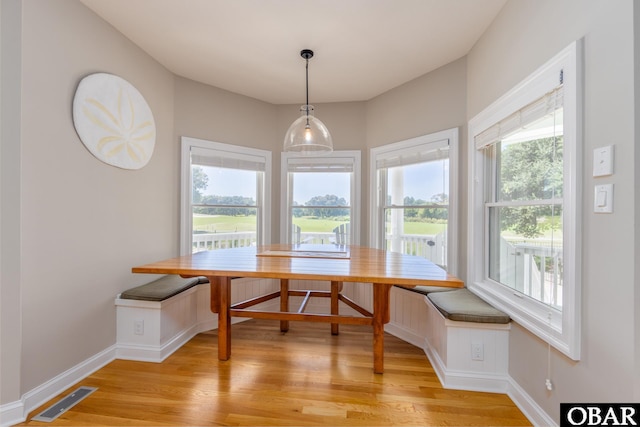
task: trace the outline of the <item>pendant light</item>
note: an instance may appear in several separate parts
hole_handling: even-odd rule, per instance
[[[308,72],[309,59],[313,58],[314,52],[311,50],[305,49],[300,52],[301,57],[306,60],[306,104],[300,107],[301,116],[291,124],[285,136],[284,143],[284,151],[298,153],[302,155],[319,155],[331,153],[333,150],[332,138],[326,126],[318,119],[314,115],[314,107],[309,104],[309,95]]]

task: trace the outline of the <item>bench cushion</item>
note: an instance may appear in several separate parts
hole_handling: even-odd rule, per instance
[[[122,292],[120,298],[127,299],[150,301],[162,301],[178,294],[183,291],[188,289],[198,284],[207,282],[206,277],[203,282],[200,277],[188,278],[182,278],[177,275],[167,275],[151,282]]]
[[[449,287],[431,286],[423,286],[421,285],[413,287],[405,287],[401,285],[394,285],[403,289],[424,295],[428,295],[429,293],[436,292],[451,291],[456,288]]]
[[[511,322],[508,315],[490,305],[466,288],[444,292],[429,293],[427,297],[442,314],[449,320],[482,323],[492,323],[505,324]]]

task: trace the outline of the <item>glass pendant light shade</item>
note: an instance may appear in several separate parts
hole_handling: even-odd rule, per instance
[[[305,69],[306,73],[306,104],[300,107],[301,116],[291,124],[285,136],[284,147],[284,152],[294,152],[303,155],[319,155],[331,153],[333,150],[333,145],[331,136],[326,126],[318,119],[314,115],[314,107],[309,104],[309,88],[308,67],[309,61],[314,55],[313,51],[309,49],[304,49],[299,53],[306,63]]]
[[[331,153],[333,150],[332,138],[326,126],[318,119],[314,117],[314,107],[311,105],[302,105],[300,109],[301,113],[300,117],[292,123],[285,136],[284,145],[284,151],[298,153],[302,155],[319,155]]]

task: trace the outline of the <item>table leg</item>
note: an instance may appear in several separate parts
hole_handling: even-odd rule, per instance
[[[384,370],[384,325],[390,321],[389,297],[392,285],[386,284],[377,284],[373,283],[373,302],[374,306],[373,319],[373,333],[374,373],[382,374]]]
[[[339,315],[339,294],[342,289],[342,282],[336,281],[331,281],[331,315]],[[332,335],[339,335],[339,323],[331,323],[331,331]]]
[[[231,351],[231,327],[230,308],[231,302],[230,279],[229,277],[222,277],[219,281],[219,300],[218,323],[218,359],[224,361],[229,359]]]
[[[289,279],[280,279],[280,312],[288,312],[289,310]],[[285,320],[280,320],[280,328],[281,332],[287,332],[289,329],[289,321]]]
[[[218,313],[220,309],[220,293],[219,289],[220,285],[220,277],[208,277],[210,284],[210,309],[212,313]]]

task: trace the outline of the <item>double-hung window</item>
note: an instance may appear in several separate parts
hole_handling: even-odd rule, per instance
[[[185,254],[207,250],[215,250],[236,247],[260,245],[270,241],[269,224],[271,152],[262,150],[183,137],[182,142],[182,204],[181,227],[181,253]]]
[[[335,151],[330,154],[317,157],[303,157],[290,153],[281,153],[282,180],[281,241],[290,243],[331,244],[345,245],[358,244],[360,223],[360,151]]]
[[[579,89],[578,46],[574,43],[531,76],[472,120],[469,125],[470,157],[470,198],[469,287],[504,310],[523,325],[574,359],[579,359],[580,304],[579,281],[579,237],[580,217],[578,212],[580,168],[579,159]]]
[[[370,162],[372,187],[371,202],[371,228],[372,244],[390,251],[425,257],[453,273],[455,269],[456,259],[456,235],[457,159],[458,129],[448,130],[395,143],[372,149]]]

